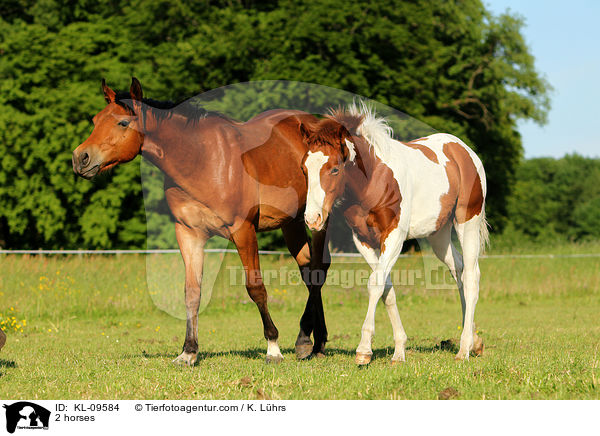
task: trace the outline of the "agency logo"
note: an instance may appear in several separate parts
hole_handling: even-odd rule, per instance
[[[34,403],[22,401],[3,406],[6,410],[6,428],[9,433],[14,433],[16,429],[48,429],[51,412],[45,408]]]

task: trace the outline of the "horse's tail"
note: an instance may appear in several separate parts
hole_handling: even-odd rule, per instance
[[[484,204],[481,211],[479,226],[480,253],[484,252],[486,248],[490,246],[489,235],[489,225],[486,219],[485,208],[485,204]]]

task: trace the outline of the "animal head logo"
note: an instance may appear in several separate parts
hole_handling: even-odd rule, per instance
[[[45,408],[34,403],[24,401],[2,406],[6,409],[6,428],[9,433],[14,433],[17,428],[22,429],[48,429],[51,412]]]

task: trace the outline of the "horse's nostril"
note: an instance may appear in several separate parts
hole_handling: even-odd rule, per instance
[[[83,168],[89,164],[89,156],[87,152],[84,152],[81,157],[81,164]]]

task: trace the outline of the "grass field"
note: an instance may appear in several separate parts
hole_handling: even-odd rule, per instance
[[[292,350],[307,292],[302,286],[276,282],[269,285],[271,314],[279,330],[284,362],[276,366],[264,364],[265,344],[259,315],[240,282],[230,286],[232,268],[219,267],[219,254],[208,260],[207,274],[215,282],[213,296],[199,319],[200,355],[196,367],[176,367],[170,362],[180,352],[186,325],[180,318],[183,295],[180,258],[176,255],[138,256],[30,257],[12,255],[0,257],[0,321],[9,338],[0,355],[0,397],[8,399],[258,399],[437,399],[443,390],[460,399],[600,399],[600,258],[511,259],[497,258],[481,259],[482,283],[475,321],[487,347],[483,356],[466,362],[454,362],[454,350],[440,348],[440,341],[459,338],[460,306],[456,290],[425,290],[422,283],[407,279],[397,288],[400,313],[409,338],[406,364],[390,366],[393,344],[391,328],[382,305],[377,313],[373,363],[366,368],[355,367],[354,355],[367,305],[365,284],[350,286],[346,283],[325,286],[324,299],[329,335],[327,358],[297,362]],[[262,258],[264,268],[280,271],[295,269],[288,257],[271,256]],[[400,258],[396,269],[417,272],[423,269],[423,257]],[[365,269],[354,260],[337,259],[333,271]],[[227,265],[238,265],[234,255],[224,258]],[[146,268],[151,284],[146,286]]]

